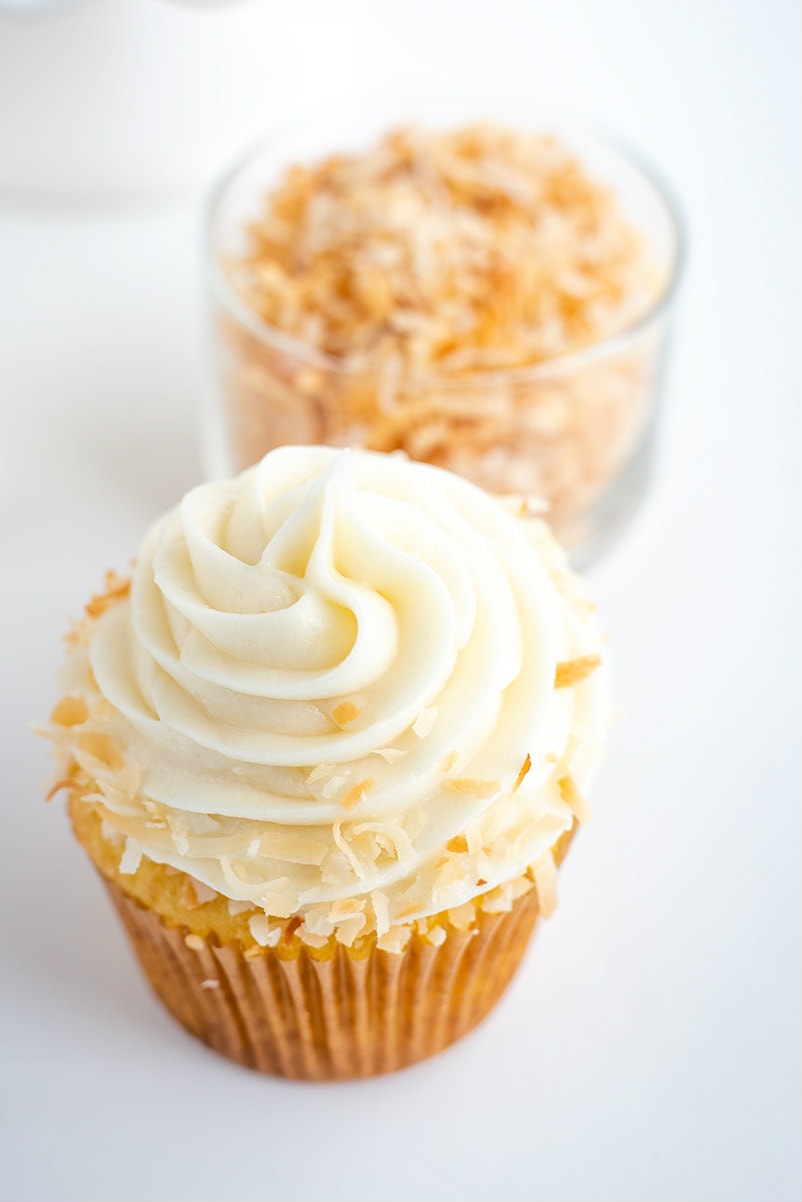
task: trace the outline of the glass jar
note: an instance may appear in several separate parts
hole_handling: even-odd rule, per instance
[[[266,323],[241,297],[226,266],[245,250],[249,225],[264,207],[265,199],[290,165],[311,163],[330,153],[363,150],[394,123],[377,113],[310,123],[273,140],[239,165],[223,180],[211,199],[206,227],[207,280],[211,323],[209,340],[214,361],[204,432],[206,466],[211,476],[229,475],[253,463],[275,446],[294,443],[364,446],[381,451],[403,451],[414,458],[455,470],[495,494],[519,493],[545,500],[551,523],[576,562],[587,562],[609,541],[633,511],[648,481],[669,330],[681,260],[681,237],[675,207],[653,173],[635,157],[573,125],[541,117],[531,122],[503,120],[527,131],[552,133],[575,153],[590,178],[611,187],[628,220],[644,240],[659,280],[649,304],[624,329],[576,350],[523,367],[450,373],[427,369],[407,378],[390,362],[359,371]],[[445,125],[466,124],[464,112]]]

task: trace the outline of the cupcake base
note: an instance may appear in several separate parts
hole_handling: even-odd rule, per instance
[[[288,947],[262,949],[254,956],[235,945],[224,945],[166,926],[155,912],[142,907],[113,881],[105,882],[148,979],[162,1002],[185,1028],[215,1050],[250,1068],[290,1078],[321,1081],[373,1076],[394,1071],[436,1054],[468,1032],[489,1012],[507,986],[525,950],[538,910],[535,889],[518,899],[507,914],[479,914],[474,932],[450,931],[441,946],[433,946],[415,933],[402,953],[391,953],[372,946],[359,952],[332,941],[322,950],[311,949],[294,940]]]
[[[403,952],[379,949],[371,936],[348,948],[331,937],[323,948],[308,947],[294,933],[291,921],[276,947],[261,947],[248,937],[243,917],[230,918],[223,899],[187,908],[181,903],[190,877],[145,860],[135,874],[122,877],[116,869],[120,853],[103,838],[99,818],[82,800],[73,797],[70,806],[74,829],[101,875],[151,986],[171,1014],[190,1032],[214,1050],[248,1068],[289,1078],[320,1081],[367,1077],[395,1071],[436,1054],[469,1032],[487,1015],[507,987],[523,955],[539,911],[537,888],[532,885],[502,913],[488,913],[477,900],[471,929],[457,929],[445,914],[437,917],[446,937],[437,946],[415,927]],[[562,861],[577,824],[552,849],[555,862]]]

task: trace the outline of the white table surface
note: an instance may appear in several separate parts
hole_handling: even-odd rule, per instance
[[[69,833],[61,803],[42,804],[48,754],[27,729],[50,712],[60,636],[109,565],[125,566],[148,522],[200,477],[195,421],[202,373],[195,198],[163,207],[105,210],[7,205],[0,215],[2,318],[0,489],[2,551],[4,804],[0,810],[0,1197],[6,1202],[486,1202],[800,1202],[800,662],[799,157],[794,145],[798,24],[791,4],[525,5],[496,0],[491,21],[473,6],[407,4],[385,29],[365,5],[351,4],[377,53],[365,77],[379,76],[381,39],[394,42],[387,71],[403,79],[415,41],[421,78],[436,79],[443,52],[413,33],[414,21],[435,23],[441,37],[464,12],[457,72],[530,70],[649,149],[675,183],[688,215],[691,248],[655,486],[637,520],[592,576],[613,647],[616,695],[623,712],[594,801],[594,818],[564,865],[558,912],[540,930],[519,976],[493,1017],[462,1044],[431,1063],[370,1083],[310,1087],[261,1078],[213,1056],[174,1025],[145,988],[95,876]]]

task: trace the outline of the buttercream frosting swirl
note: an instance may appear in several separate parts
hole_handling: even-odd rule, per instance
[[[542,521],[514,511],[453,474],[397,456],[314,447],[276,449],[239,478],[199,486],[150,530],[136,563],[130,593],[95,620],[70,661],[68,689],[87,703],[88,718],[81,728],[107,738],[118,754],[105,756],[87,739],[72,753],[98,787],[90,799],[133,852],[180,869],[221,894],[281,918],[301,912],[323,936],[348,921],[354,934],[442,911],[514,878],[539,859],[574,821],[571,799],[584,793],[598,761],[606,727],[607,693],[604,667],[565,687],[555,687],[559,664],[602,654],[594,614]]]

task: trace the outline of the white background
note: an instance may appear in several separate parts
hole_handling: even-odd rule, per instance
[[[0,1196],[8,1202],[411,1202],[800,1202],[800,487],[799,21],[794,3],[580,3],[337,2],[341,44],[351,47],[344,91],[456,80],[481,92],[511,81],[566,101],[645,147],[673,181],[687,213],[690,246],[656,480],[647,504],[620,543],[591,574],[612,644],[621,720],[594,801],[594,820],[574,846],[561,877],[561,902],[494,1017],[441,1059],[371,1083],[311,1087],[261,1078],[215,1057],[175,1027],[146,991],[91,868],[70,836],[60,803],[41,803],[48,758],[27,727],[50,712],[62,631],[111,564],[124,567],[149,521],[200,477],[196,417],[203,369],[195,189],[166,202],[121,206],[16,201],[0,208],[2,629],[3,633],[0,975]],[[259,4],[276,46],[294,8],[292,54],[300,54],[297,4]],[[307,32],[313,61],[324,63],[314,21]],[[225,9],[184,15],[185,20],[223,21]]]

